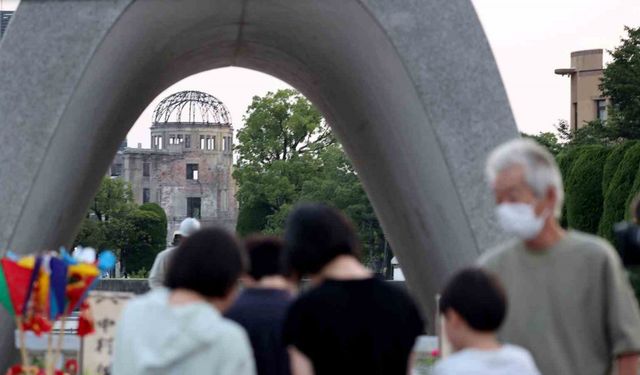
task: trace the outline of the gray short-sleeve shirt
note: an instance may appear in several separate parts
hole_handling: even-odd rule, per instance
[[[598,237],[570,230],[567,235],[551,248],[544,250],[528,250],[521,241],[511,242],[482,256],[479,261],[480,266],[496,274],[506,287],[509,305],[507,317],[499,335],[504,341],[522,346],[530,351],[543,374],[561,374],[602,375],[607,374],[615,358],[621,354],[640,352],[640,317],[638,305],[618,256],[609,243]]]

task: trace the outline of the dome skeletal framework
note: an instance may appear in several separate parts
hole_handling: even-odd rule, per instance
[[[231,117],[229,112],[225,105],[218,99],[212,95],[204,92],[191,90],[189,91],[182,91],[171,95],[165,98],[158,104],[153,113],[153,124],[172,123],[222,125],[231,126]]]

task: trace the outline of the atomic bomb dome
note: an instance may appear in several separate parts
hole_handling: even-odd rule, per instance
[[[231,126],[231,117],[229,111],[222,102],[212,95],[199,91],[181,91],[165,98],[158,104],[153,113],[153,124],[157,125],[171,123]]]
[[[123,148],[118,154],[112,166],[111,175],[119,177],[130,183],[137,203],[156,202],[166,211],[168,222],[168,241],[184,217],[195,217],[202,221],[203,225],[219,225],[234,230],[237,218],[237,206],[235,198],[236,185],[232,177],[233,128],[230,114],[226,106],[218,99],[212,95],[201,91],[182,91],[164,98],[156,107],[153,113],[150,130],[151,140],[151,149]]]

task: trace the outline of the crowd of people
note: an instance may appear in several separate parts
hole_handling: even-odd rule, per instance
[[[242,240],[222,228],[200,228],[196,220],[189,218],[175,235],[174,246],[158,254],[150,276],[152,291],[129,302],[117,326],[113,374],[320,375],[363,374],[411,374],[415,360],[412,350],[417,337],[425,332],[425,322],[414,300],[403,290],[375,277],[360,261],[360,243],[353,225],[340,211],[322,204],[306,204],[296,207],[290,215],[282,238],[254,235]],[[506,142],[491,153],[487,163],[487,179],[495,194],[497,223],[515,239],[483,254],[477,264],[456,273],[442,290],[439,307],[444,323],[444,334],[453,347],[453,353],[435,364],[435,375],[464,374],[550,374],[637,375],[640,349],[640,312],[617,253],[603,238],[561,228],[558,220],[563,202],[562,176],[551,154],[532,141],[519,139]]]

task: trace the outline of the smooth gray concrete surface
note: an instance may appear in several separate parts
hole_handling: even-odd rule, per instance
[[[410,288],[429,317],[433,311],[433,297],[447,277],[457,268],[473,262],[480,252],[502,240],[492,223],[491,197],[482,177],[483,164],[489,150],[500,142],[518,135],[489,45],[469,0],[103,0],[97,1],[67,0],[23,0],[0,46],[0,135],[4,142],[0,150],[0,247],[24,253],[70,243],[92,196],[119,143],[147,104],[162,90],[178,80],[204,70],[233,65],[259,70],[279,77],[302,91],[323,113],[345,147],[356,168],[406,276]],[[10,326],[3,323],[0,344],[0,363],[6,363],[10,339]]]

